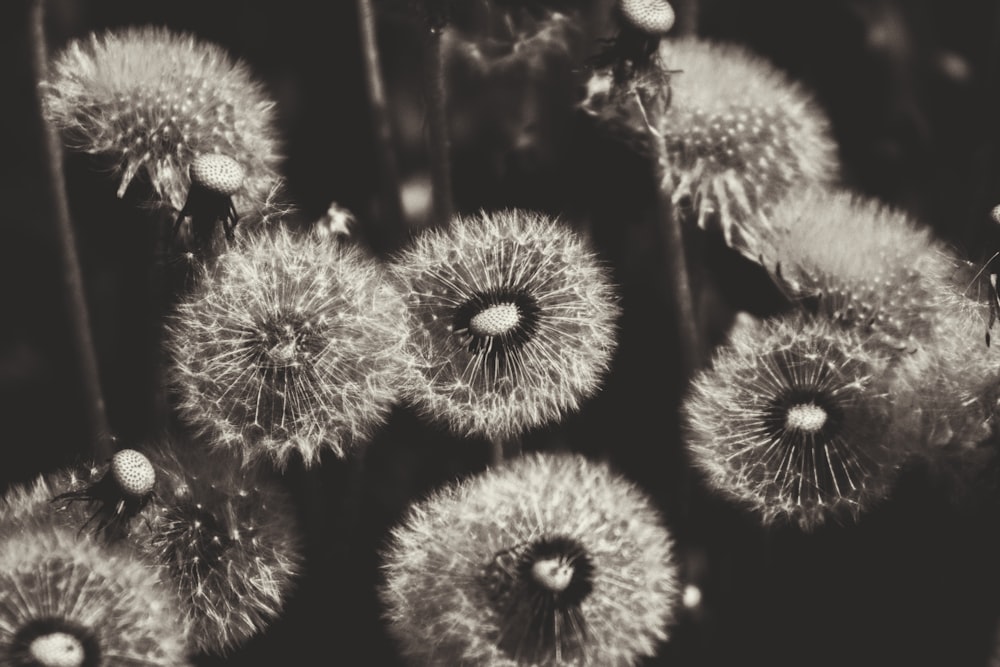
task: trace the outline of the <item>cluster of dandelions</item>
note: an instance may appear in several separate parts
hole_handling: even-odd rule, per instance
[[[15,556],[24,559],[23,576],[31,578],[7,598],[0,592],[0,608],[11,614],[9,646],[27,646],[36,638],[55,633],[70,634],[82,648],[86,660],[65,664],[121,664],[180,665],[188,654],[225,654],[259,632],[280,614],[302,567],[301,540],[291,501],[286,492],[262,468],[236,466],[232,460],[180,448],[175,444],[158,444],[138,450],[121,450],[107,463],[96,463],[68,468],[39,478],[32,485],[10,489],[0,505],[0,534],[9,537]],[[59,545],[53,561],[40,559],[54,549],[53,540]],[[58,665],[38,659],[11,663]],[[0,637],[0,656],[6,648],[8,638]],[[134,594],[122,594],[122,587],[136,589]],[[65,599],[53,593],[67,588]],[[61,642],[74,650],[72,640]],[[118,572],[121,579],[107,583]]]
[[[535,455],[521,457],[472,479],[441,490],[410,509],[384,553],[385,586],[380,591],[391,630],[406,655],[424,665],[629,665],[653,654],[666,638],[678,592],[678,577],[672,553],[672,541],[650,501],[635,486],[613,473],[607,465],[591,462],[577,455]]]
[[[790,197],[775,208],[771,219],[782,238],[776,249],[781,268],[777,278],[793,304],[793,311],[765,322],[739,323],[709,369],[694,380],[685,406],[689,427],[688,439],[694,461],[715,487],[755,509],[767,523],[791,521],[808,530],[845,513],[854,517],[888,496],[904,463],[958,443],[975,445],[987,437],[992,414],[986,406],[996,387],[996,360],[982,364],[981,337],[972,333],[980,306],[960,293],[951,280],[957,261],[904,215],[874,201],[841,192],[812,190]]]

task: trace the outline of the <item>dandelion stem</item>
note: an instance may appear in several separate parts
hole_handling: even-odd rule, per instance
[[[92,453],[98,459],[109,458],[113,451],[111,435],[101,386],[81,270],[69,210],[64,178],[61,143],[55,131],[44,118],[40,89],[35,85],[35,100],[42,125],[42,146],[40,151],[46,170],[44,185],[47,189],[45,201],[40,208],[48,213],[55,227],[59,245],[59,259],[63,276],[71,334],[82,378]],[[48,57],[44,29],[44,12],[42,0],[32,2],[31,18],[32,62],[34,81],[41,82],[46,78]]]
[[[403,213],[398,169],[393,147],[393,136],[387,104],[386,92],[382,76],[377,41],[375,11],[371,0],[357,0],[358,19],[365,79],[375,139],[375,156],[380,178],[381,226],[382,238],[372,239],[377,248],[395,249],[402,237]]]
[[[507,439],[501,438],[490,438],[490,466],[499,466],[506,460],[517,458],[521,455],[522,449],[521,439],[516,436]]]
[[[699,0],[671,0],[677,5],[677,23],[674,31],[674,37],[688,37],[697,35],[698,27],[699,5]]]
[[[440,228],[447,227],[453,215],[453,205],[451,176],[450,145],[447,124],[447,100],[444,75],[444,60],[441,42],[444,28],[429,27],[426,32],[424,44],[424,82],[427,112],[430,169],[433,191],[433,208],[431,225]]]
[[[673,299],[677,331],[677,339],[680,368],[685,380],[691,378],[701,363],[699,339],[689,277],[681,222],[672,204],[670,192],[663,187],[664,181],[663,169],[657,160],[655,170],[656,179],[658,227],[662,235],[663,249],[665,265],[666,289]]]

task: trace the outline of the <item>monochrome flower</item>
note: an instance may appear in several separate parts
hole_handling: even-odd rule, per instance
[[[398,639],[406,655],[424,665],[488,664],[498,667],[521,665],[630,665],[649,655],[665,640],[678,592],[677,571],[672,555],[672,541],[649,500],[635,487],[605,466],[574,455],[533,455],[511,460],[505,466],[444,489],[411,508],[403,523],[395,529],[384,557],[385,583],[381,595],[392,634]]]
[[[807,530],[845,514],[854,518],[889,494],[899,467],[907,456],[922,422],[908,409],[912,403],[905,392],[912,384],[907,377],[897,377],[886,356],[864,345],[863,338],[824,322],[796,316],[772,321],[741,321],[733,330],[729,342],[718,350],[712,369],[703,372],[694,380],[684,405],[688,425],[687,442],[696,466],[702,470],[713,487],[758,512],[765,523],[792,522]]]
[[[401,300],[383,276],[380,266],[355,247],[339,243],[335,236],[297,235],[283,228],[239,243],[220,256],[195,289],[178,305],[166,342],[173,361],[172,374],[182,416],[206,435],[214,445],[238,449],[248,461],[265,455],[282,468],[294,453],[308,466],[317,462],[324,447],[341,456],[360,444],[384,421],[396,396],[399,370],[404,362],[406,313]]]
[[[159,583],[156,572],[128,550],[98,543],[70,529],[49,522],[46,514],[31,512],[12,519],[7,513],[0,514],[0,663],[14,667],[86,667],[92,665],[140,665],[174,667],[186,664],[186,633],[172,595]]]
[[[447,231],[431,231],[421,236],[392,263],[392,270],[405,296],[412,322],[411,340],[419,372],[406,389],[406,396],[428,419],[445,424],[456,433],[502,439],[559,418],[597,390],[615,347],[615,322],[619,309],[606,271],[583,238],[569,228],[538,213],[512,210],[456,219]]]
[[[203,652],[224,654],[259,632],[279,615],[302,567],[301,536],[289,494],[261,468],[241,466],[227,456],[160,445],[144,449],[157,472],[156,498],[144,515],[140,529],[133,532],[131,540],[141,554],[165,572],[165,582],[173,588],[191,630],[191,646]]]
[[[779,235],[776,256],[780,269],[779,284],[801,305],[832,321],[865,337],[870,336],[891,350],[913,349],[933,337],[937,298],[954,266],[947,254],[933,241],[929,230],[919,228],[904,214],[873,200],[858,197],[849,193],[814,189],[787,198],[772,213],[773,224]]]
[[[720,231],[727,244],[751,260],[773,268],[771,208],[797,187],[833,182],[837,176],[837,154],[826,117],[809,94],[765,60],[740,47],[687,38],[662,41],[657,55],[662,66],[624,82],[615,82],[610,67],[595,71],[588,85],[588,95],[581,107],[659,162],[663,172],[662,186],[679,209],[692,217],[701,228]]]
[[[246,175],[234,200],[238,209],[255,211],[265,207],[277,180],[278,145],[275,134],[273,104],[244,63],[234,60],[219,46],[161,28],[145,27],[110,31],[73,42],[53,60],[51,77],[43,85],[46,116],[63,134],[65,144],[73,150],[106,157],[119,182],[118,197],[122,197],[135,177],[143,173],[162,202],[178,211],[183,208],[192,182],[189,167],[198,156],[216,152],[237,162]]]

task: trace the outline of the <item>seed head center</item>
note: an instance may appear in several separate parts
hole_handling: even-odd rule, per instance
[[[61,632],[53,632],[36,638],[31,642],[29,650],[32,657],[38,664],[44,667],[79,667],[83,664],[85,657],[84,649],[80,641],[72,634]]]
[[[788,430],[792,430],[809,433],[814,433],[823,428],[827,421],[828,417],[827,411],[814,403],[809,403],[794,405],[787,410],[786,416],[785,425]]]
[[[484,309],[471,318],[469,325],[470,332],[477,336],[498,336],[507,333],[516,327],[521,322],[521,314],[516,304],[508,302],[492,305]]]
[[[127,494],[139,498],[152,491],[155,484],[156,473],[152,464],[146,456],[140,452],[130,449],[118,451],[113,457],[111,463],[111,472],[120,489]]]
[[[574,574],[574,566],[564,558],[547,558],[536,561],[532,566],[531,573],[534,580],[544,588],[554,593],[559,593],[565,590],[571,582]]]

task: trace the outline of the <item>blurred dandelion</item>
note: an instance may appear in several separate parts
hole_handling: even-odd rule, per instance
[[[742,321],[733,329],[730,342],[716,353],[713,369],[696,377],[684,406],[688,422],[688,444],[695,463],[706,475],[711,485],[760,513],[765,523],[791,521],[808,530],[842,515],[856,516],[889,494],[899,467],[907,455],[921,420],[907,409],[906,378],[896,378],[885,356],[864,346],[859,337],[823,321],[811,321],[799,315],[772,321]]]
[[[391,544],[384,555],[386,580],[381,595],[392,632],[408,656],[428,664],[551,665],[630,665],[649,655],[665,640],[679,591],[670,537],[649,500],[632,484],[612,473],[608,467],[574,455],[533,455],[512,460],[502,467],[441,491],[411,509],[403,524],[394,530]]]
[[[144,450],[158,473],[156,498],[144,514],[143,530],[136,530],[131,538],[141,554],[166,572],[165,579],[173,585],[191,629],[191,645],[204,652],[224,654],[261,630],[280,614],[302,565],[299,530],[289,495],[259,467],[241,467],[228,457],[159,446]]]
[[[13,520],[3,511],[0,520],[0,663],[14,667],[88,667],[92,665],[143,665],[173,667],[186,664],[186,632],[171,594],[159,584],[155,571],[127,550],[100,545],[68,529],[49,523],[47,515],[33,512],[20,514]]]
[[[581,107],[660,162],[663,179],[661,186],[669,193],[674,205],[695,219],[700,228],[720,231],[728,245],[753,261],[773,268],[770,210],[793,189],[804,185],[832,183],[837,177],[837,149],[830,135],[828,121],[809,95],[763,59],[739,47],[686,38],[662,42],[657,55],[665,71],[654,71],[617,85],[607,69],[595,71],[588,85],[588,96]]]
[[[446,424],[456,433],[496,439],[511,438],[531,427],[556,420],[597,390],[615,347],[615,322],[619,309],[607,273],[583,239],[569,228],[538,213],[512,210],[454,220],[449,231],[431,231],[418,238],[392,265],[414,323],[411,335],[419,372],[406,389],[407,398],[429,419]]]
[[[215,266],[179,305],[166,341],[173,360],[172,376],[183,418],[210,437],[213,445],[238,449],[248,461],[265,455],[282,468],[295,452],[307,466],[318,462],[323,446],[342,456],[365,439],[385,418],[396,396],[397,377],[405,358],[405,308],[375,262],[331,235],[297,235],[283,228],[239,244],[219,257]]]
[[[849,193],[815,189],[789,197],[774,210],[772,219],[781,239],[775,254],[780,267],[779,285],[807,308],[864,337],[871,337],[892,350],[911,349],[933,339],[937,297],[954,269],[953,261],[932,239],[929,231],[919,229],[903,214],[875,201],[857,197]]]
[[[200,154],[219,153],[238,163],[246,176],[236,200],[237,209],[260,210],[269,199],[278,177],[275,170],[279,158],[271,103],[261,84],[254,80],[245,64],[233,60],[221,47],[161,28],[146,27],[109,32],[73,42],[53,61],[51,79],[44,84],[46,115],[62,131],[65,144],[73,150],[107,157],[120,182],[117,194],[122,197],[136,176],[144,172],[156,194],[168,205],[179,211],[184,207],[191,183],[190,165]]]

